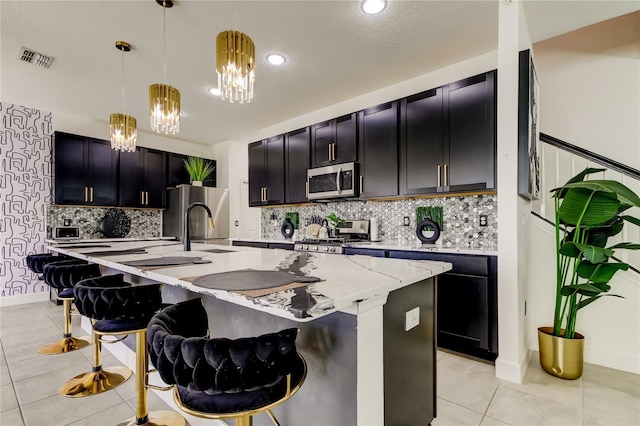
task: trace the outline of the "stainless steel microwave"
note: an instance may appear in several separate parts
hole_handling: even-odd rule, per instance
[[[318,200],[336,198],[352,198],[358,196],[356,181],[357,171],[357,163],[353,162],[345,163],[310,169],[307,171],[307,196],[309,200]]]

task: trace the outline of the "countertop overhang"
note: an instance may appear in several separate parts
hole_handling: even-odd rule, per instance
[[[92,255],[96,248],[66,248],[62,245],[48,245],[49,250],[87,260],[113,270],[120,271],[166,284],[181,287],[196,293],[206,294],[242,306],[301,322],[310,321],[337,311],[356,314],[373,301],[384,303],[389,292],[435,276],[452,269],[451,263],[381,258],[365,256],[348,256],[332,254],[304,253],[294,251],[262,249],[194,243],[190,252],[183,252],[181,243],[166,241],[131,241],[111,243],[111,247],[99,251],[115,251],[145,249],[146,254],[121,254],[110,256]],[[195,286],[189,280],[194,277],[246,269],[263,270],[282,270],[292,273],[314,276],[323,280],[305,287],[304,296],[314,301],[302,315],[288,303],[299,292],[287,290],[253,298],[238,293]],[[124,262],[171,256],[192,256],[212,261],[204,264],[164,267],[157,269],[150,269],[128,266]],[[207,250],[223,250],[227,252],[213,253]]]

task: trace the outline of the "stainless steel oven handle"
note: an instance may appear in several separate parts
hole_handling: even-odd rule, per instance
[[[340,187],[340,176],[342,171],[342,167],[339,167],[336,176],[336,185],[338,194],[342,194],[342,191]]]

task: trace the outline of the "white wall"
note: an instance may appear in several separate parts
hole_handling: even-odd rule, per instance
[[[539,43],[534,44],[535,63],[540,85],[540,121],[542,131],[553,136],[633,167],[640,170],[640,11],[589,26]]]
[[[534,57],[540,85],[540,113],[541,131],[633,167],[640,168],[640,12],[593,25],[534,45]],[[580,311],[577,326],[578,331],[585,335],[585,361],[640,374],[640,281],[637,274],[630,272],[618,273],[611,284],[614,293],[622,295],[626,299],[604,298]],[[552,324],[555,292],[555,265],[553,228],[534,217],[530,222],[529,245],[529,263],[537,266],[529,271],[527,330],[528,348],[537,350],[537,327]],[[547,159],[552,163],[546,178],[559,174],[558,181],[564,182],[584,167],[586,163],[572,171],[572,159],[567,155],[557,159]],[[626,241],[640,242],[638,230],[630,230],[625,236]],[[553,205],[546,201],[545,210],[553,209]]]

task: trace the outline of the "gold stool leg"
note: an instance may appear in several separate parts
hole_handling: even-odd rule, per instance
[[[253,424],[253,417],[251,416],[243,416],[235,419],[235,426],[252,426]]]
[[[64,332],[63,337],[60,341],[50,344],[45,345],[38,349],[39,354],[51,355],[65,353],[84,348],[90,344],[88,337],[76,338],[71,336],[71,311],[72,299],[63,299],[63,306],[65,323],[64,324]]]
[[[268,410],[266,411],[269,416],[274,424],[274,425],[279,426],[281,425],[271,410]]]
[[[93,332],[92,337],[94,348],[94,363],[91,372],[87,372],[74,377],[63,384],[59,391],[63,396],[70,397],[83,397],[98,394],[112,389],[123,383],[131,376],[132,372],[129,368],[117,366],[104,369],[101,364],[101,344],[99,340],[99,335]]]
[[[117,426],[138,426],[142,425],[149,426],[183,426],[187,423],[184,418],[176,412],[167,410],[148,412],[146,379],[148,368],[148,358],[146,342],[146,329],[136,333],[136,392],[137,396],[136,411],[136,417],[126,420]]]

